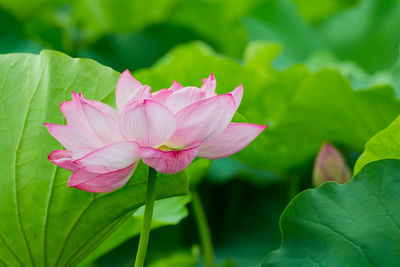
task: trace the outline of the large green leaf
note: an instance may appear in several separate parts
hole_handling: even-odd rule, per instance
[[[249,0],[245,1],[237,0],[193,0],[189,1],[182,1],[176,11],[171,14],[171,18],[169,19],[172,23],[181,25],[189,28],[200,36],[218,51],[222,51],[231,56],[240,57],[247,42],[247,38],[245,28],[240,24],[240,19],[251,11],[260,0]]]
[[[328,141],[361,151],[366,141],[390,123],[400,113],[400,103],[394,96],[391,86],[376,86],[367,90],[354,91],[347,80],[336,70],[321,70],[314,74],[310,73],[304,65],[296,65],[282,71],[275,70],[262,61],[269,62],[277,52],[277,47],[269,44],[250,45],[246,52],[245,63],[241,64],[235,61],[217,54],[207,46],[201,43],[192,43],[176,48],[150,68],[134,72],[135,77],[154,88],[168,88],[174,79],[186,85],[201,85],[201,78],[206,77],[213,71],[217,80],[218,94],[228,92],[242,82],[244,86],[244,96],[239,110],[251,123],[268,124],[267,130],[245,149],[234,156],[240,160],[255,167],[283,174],[312,163],[313,158],[324,141]]]
[[[379,160],[384,159],[400,159],[400,117],[399,117],[391,123],[387,128],[378,133],[373,137],[369,140],[365,147],[365,151],[363,153],[359,158],[356,163],[354,173],[358,173],[364,166],[370,162]]]
[[[340,185],[333,182],[327,183],[316,189],[310,189],[300,194],[290,203],[282,214],[280,223],[282,235],[282,247],[266,256],[263,266],[397,266],[400,260],[400,212],[398,205],[400,198],[400,160],[381,160],[367,165],[362,170],[352,181],[344,185]]]
[[[16,0],[14,1],[0,0],[0,8],[2,8],[13,14],[16,18],[17,17],[22,20],[25,20],[34,14],[42,11],[47,8],[53,8],[67,2],[68,1],[62,0],[51,0],[53,1],[45,0]]]
[[[247,31],[250,41],[263,40],[278,42],[283,45],[283,51],[274,62],[275,66],[286,67],[296,62],[300,62],[307,58],[314,50],[319,49],[322,45],[320,40],[314,29],[304,21],[294,4],[288,0],[272,0],[270,1],[262,1],[253,11],[250,16],[243,19],[243,23]]]
[[[104,194],[94,194],[70,188],[66,184],[70,172],[59,168],[47,161],[47,156],[51,151],[62,147],[47,132],[42,123],[46,122],[64,124],[64,119],[58,108],[59,104],[69,98],[72,90],[82,91],[87,98],[114,102],[114,87],[120,74],[91,60],[71,58],[58,52],[44,51],[40,55],[20,54],[0,55],[0,129],[1,167],[0,192],[0,213],[2,218],[7,218],[0,225],[0,263],[10,266],[70,266],[79,262],[127,219],[138,208],[144,204],[147,184],[147,166],[140,164],[128,185],[115,192]],[[163,175],[157,182],[157,198],[163,198],[187,193],[188,182],[185,172],[172,176]]]
[[[311,0],[307,1],[297,0],[292,0],[297,6],[304,19],[312,23],[317,23],[322,21],[328,17],[336,13],[341,10],[348,8],[359,3],[361,0]],[[318,5],[318,9],[314,7]]]

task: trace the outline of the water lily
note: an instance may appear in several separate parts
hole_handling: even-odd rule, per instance
[[[203,79],[203,84],[200,88],[194,87],[184,87],[175,81],[170,88],[151,93],[151,88],[134,79],[129,71],[124,71],[116,86],[116,105],[118,110],[100,102],[86,99],[80,94],[72,93],[72,100],[62,103],[60,108],[67,121],[67,125],[45,124],[50,132],[67,150],[53,151],[49,156],[49,160],[61,167],[74,171],[68,183],[69,186],[92,192],[108,192],[124,185],[132,174],[140,158],[149,166],[162,173],[172,174],[183,170],[197,157],[209,159],[216,159],[229,156],[243,149],[266,128],[266,126],[247,123],[235,123],[231,121],[242,99],[243,89],[241,85],[229,93],[221,95],[215,93],[216,81],[212,73],[207,79]]]

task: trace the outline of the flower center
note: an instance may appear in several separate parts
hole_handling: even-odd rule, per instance
[[[163,151],[177,151],[177,149],[174,149],[164,145],[161,146],[157,148]]]

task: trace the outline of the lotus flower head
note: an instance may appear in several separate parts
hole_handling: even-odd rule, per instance
[[[149,166],[162,173],[173,174],[183,170],[197,157],[209,159],[216,159],[229,156],[243,149],[266,128],[266,126],[247,123],[235,123],[231,121],[242,99],[243,89],[241,85],[230,93],[219,95],[215,94],[216,82],[212,73],[207,79],[203,79],[203,84],[200,88],[194,87],[184,87],[175,81],[170,88],[151,93],[150,87],[142,84],[131,76],[130,71],[124,71],[119,79],[116,88],[116,102],[117,110],[100,102],[86,99],[80,94],[72,93],[72,100],[61,103],[60,108],[66,119],[68,125],[45,124],[50,134],[60,142],[66,149],[53,151],[49,156],[49,160],[60,167],[73,171],[68,183],[72,187],[91,192],[107,192],[112,191],[126,184],[136,167],[140,159]]]

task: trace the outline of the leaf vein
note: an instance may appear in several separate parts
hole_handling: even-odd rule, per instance
[[[25,116],[23,125],[20,137],[19,137],[17,146],[16,147],[14,161],[14,197],[16,205],[16,213],[20,230],[24,239],[25,244],[31,261],[33,266],[36,266],[28,240],[25,232],[23,228],[20,211],[19,200],[18,202],[17,170],[17,166],[19,151],[22,141],[23,137],[26,127],[28,117],[30,113],[30,108],[32,104],[34,98],[37,92],[41,82],[44,75],[44,70],[46,66],[46,62],[43,67],[42,65],[41,75],[37,84],[33,91],[32,95],[30,99],[27,107],[27,111]]]
[[[92,204],[93,204],[94,200],[93,198],[89,203],[87,207],[83,210],[73,225],[69,231],[64,241],[56,262],[54,266],[58,266],[60,262],[62,256],[64,252],[66,246],[75,228],[79,223],[83,216],[89,209]]]

